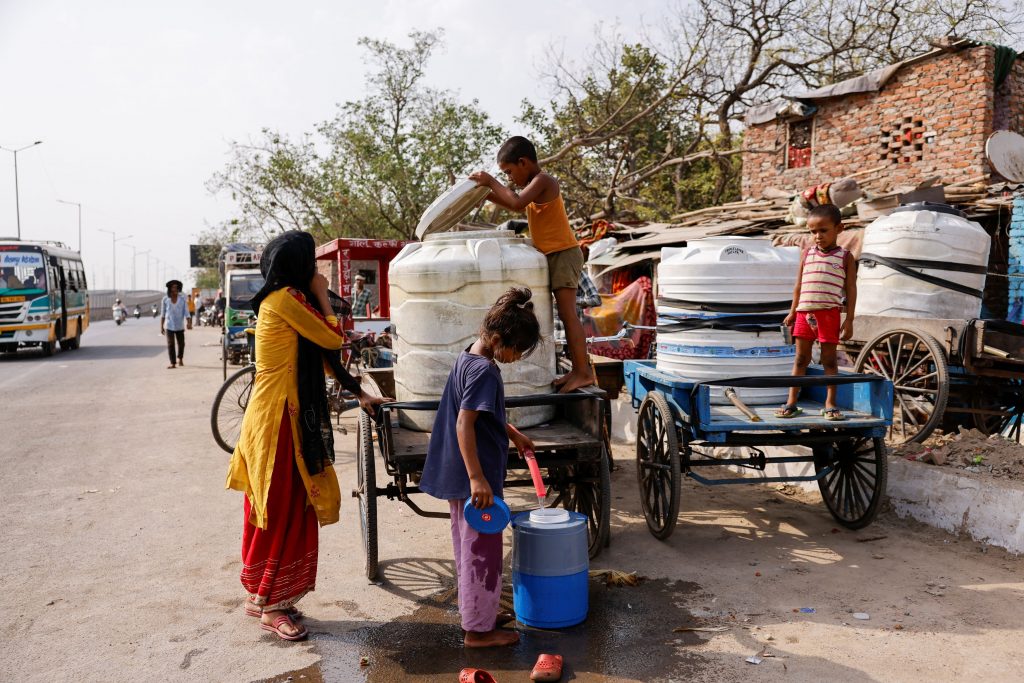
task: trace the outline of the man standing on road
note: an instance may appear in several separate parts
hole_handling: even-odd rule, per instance
[[[372,317],[372,292],[365,288],[366,277],[360,273],[355,275],[355,287],[352,304],[353,308],[353,317],[360,318],[368,318]]]
[[[186,300],[188,297],[180,294],[184,284],[177,280],[171,280],[166,283],[167,293],[162,302],[161,334],[166,334],[170,363],[167,369],[173,369],[178,365],[183,366],[184,342],[184,332],[187,327],[190,331],[192,327],[192,321]]]

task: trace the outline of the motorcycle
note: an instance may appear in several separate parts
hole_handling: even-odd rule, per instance
[[[141,315],[141,311],[140,306],[136,305],[133,310],[133,314],[136,319],[139,319]]]
[[[151,307],[152,318],[156,318],[158,315],[158,309],[157,307],[154,303]]]
[[[119,326],[125,321],[126,317],[126,312],[124,308],[118,306],[114,306],[112,312],[115,323]]]

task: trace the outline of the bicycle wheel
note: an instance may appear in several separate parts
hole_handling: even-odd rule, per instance
[[[239,438],[244,415],[252,390],[255,374],[255,365],[250,365],[238,371],[226,380],[218,392],[213,403],[211,414],[211,427],[215,441],[226,452],[233,453]]]

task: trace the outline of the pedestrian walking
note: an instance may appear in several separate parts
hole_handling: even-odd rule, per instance
[[[183,359],[185,344],[185,329],[192,329],[192,320],[188,313],[187,297],[181,294],[183,287],[181,281],[173,279],[166,283],[167,294],[163,299],[161,306],[161,335],[166,334],[169,359],[168,369],[173,369],[179,365],[184,366]]]
[[[315,268],[315,242],[308,233],[289,230],[271,241],[265,249],[260,267],[266,283],[252,300],[258,319],[256,330],[256,373],[238,441],[228,471],[226,487],[244,492],[241,582],[246,593],[245,613],[260,618],[261,628],[289,641],[305,639],[308,631],[295,621],[302,616],[293,605],[315,587],[318,553],[318,527],[339,521],[340,491],[334,468],[333,433],[327,401],[324,367],[325,359],[342,387],[356,395],[363,409],[369,411],[386,399],[369,397],[341,366],[338,352],[345,338],[328,300],[327,281]]]

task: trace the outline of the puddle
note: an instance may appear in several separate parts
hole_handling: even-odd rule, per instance
[[[591,580],[589,618],[579,626],[552,632],[520,626],[520,643],[514,647],[470,651],[463,649],[454,589],[447,588],[418,601],[415,611],[394,621],[367,626],[340,633],[331,632],[331,623],[309,621],[314,654],[321,655],[320,663],[271,678],[267,682],[302,681],[312,683],[343,681],[389,682],[398,681],[453,681],[464,666],[488,669],[500,681],[527,681],[529,672],[541,652],[562,654],[566,661],[562,680],[611,681],[684,681],[703,668],[703,659],[685,649],[704,640],[695,633],[674,633],[672,629],[693,619],[681,605],[700,591],[696,584],[653,580],[636,587],[610,588]],[[369,658],[369,666],[359,667],[361,657]],[[510,603],[510,594],[503,596],[503,604]]]

